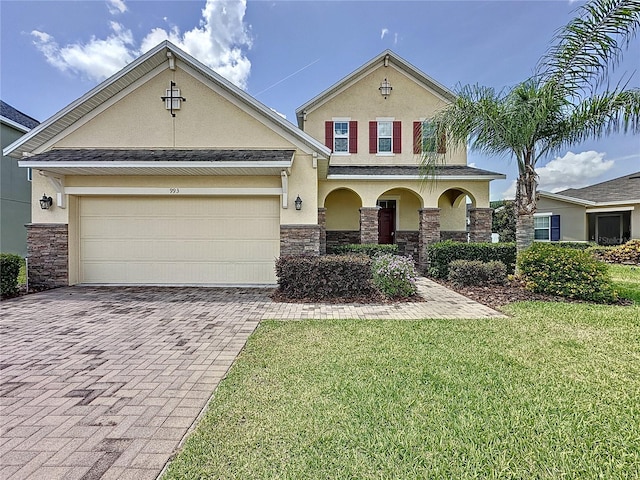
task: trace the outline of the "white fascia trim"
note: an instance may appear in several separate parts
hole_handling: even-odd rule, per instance
[[[635,206],[621,206],[619,207],[614,207],[592,208],[588,208],[586,209],[586,213],[607,213],[625,211],[631,211],[635,210]]]
[[[212,169],[227,168],[291,168],[293,161],[279,162],[221,162],[212,164],[212,162],[155,162],[151,161],[143,162],[43,162],[25,160],[17,162],[20,167],[27,167],[36,169],[55,168],[147,168],[208,168]]]
[[[177,183],[175,187],[65,187],[65,193],[69,195],[113,195],[136,196],[144,195],[182,196],[278,196],[283,193],[281,188],[182,188]]]
[[[614,202],[594,202],[594,206],[602,207],[617,206],[619,205],[622,206],[634,204],[640,204],[640,199],[635,199],[637,200],[620,201]]]
[[[30,129],[19,123],[4,116],[0,115],[0,121],[5,124],[22,132],[25,133],[30,131]]]
[[[430,178],[417,175],[351,175],[333,174],[327,176],[327,180],[417,180],[454,181],[470,180],[473,181],[506,179],[505,175],[466,176],[450,176]]]
[[[581,199],[557,194],[555,193],[540,191],[539,194],[541,197],[546,198],[572,203],[585,206],[591,205],[595,205],[597,203],[590,201]]]
[[[551,212],[537,212],[533,214],[533,217],[544,217],[551,216],[554,214]]]

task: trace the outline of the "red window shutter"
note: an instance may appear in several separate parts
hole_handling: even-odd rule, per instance
[[[393,154],[397,154],[401,153],[401,142],[402,144],[401,135],[401,121],[393,121]]]
[[[378,146],[377,145],[377,122],[373,121],[369,121],[369,153],[377,153]]]
[[[326,121],[325,124],[325,145],[333,151],[333,146],[334,148],[333,141],[333,130],[334,130],[332,121]]]
[[[437,149],[437,153],[442,154],[446,153],[446,134],[443,133],[439,138],[438,141]]]
[[[413,122],[413,148],[414,154],[418,154],[422,153],[422,122]]]
[[[357,153],[357,140],[358,136],[357,127],[357,121],[349,121],[349,153]]]

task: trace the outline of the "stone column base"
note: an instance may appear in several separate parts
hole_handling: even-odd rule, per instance
[[[69,257],[68,242],[68,224],[27,224],[27,239],[28,277],[29,289],[42,290],[65,286],[69,285],[68,270]]]
[[[381,207],[364,207],[360,208],[360,244],[378,244],[378,239],[379,235],[378,228],[378,213]]]
[[[493,210],[490,208],[473,208],[469,210],[469,218],[470,222],[469,227],[469,234],[470,242],[491,242],[492,220],[492,216]]]
[[[321,227],[318,225],[280,225],[280,255],[320,255],[320,245]]]

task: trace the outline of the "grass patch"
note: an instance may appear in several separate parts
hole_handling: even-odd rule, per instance
[[[640,470],[640,307],[525,302],[505,307],[511,318],[478,320],[263,322],[252,336],[227,377],[219,387],[205,417],[167,471],[164,479],[233,478],[323,479],[330,478],[384,479],[447,478],[638,478]]]
[[[26,268],[26,262],[24,258],[23,257],[21,264],[18,276],[18,285],[22,286],[26,285],[27,281]]]
[[[621,297],[633,300],[635,303],[640,304],[640,267],[636,266],[612,264],[608,266],[612,277],[614,289],[618,292]]]

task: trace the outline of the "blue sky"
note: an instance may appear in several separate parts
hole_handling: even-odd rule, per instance
[[[116,0],[73,1],[20,1],[0,0],[1,43],[0,95],[4,101],[42,122],[154,45],[167,38],[295,123],[295,109],[388,47],[440,83],[454,90],[457,86],[475,83],[502,89],[530,76],[537,62],[549,46],[555,32],[572,18],[581,2],[564,0],[542,1],[247,1],[138,1]],[[640,139],[631,135],[617,135],[575,146],[538,166],[542,189],[554,191],[594,183],[640,170]],[[515,164],[503,158],[489,158],[469,152],[469,164],[507,174],[508,180],[492,182],[492,199],[502,198],[511,186],[516,172]],[[636,38],[615,72],[631,79],[629,85],[640,86],[640,39]]]

